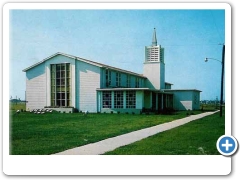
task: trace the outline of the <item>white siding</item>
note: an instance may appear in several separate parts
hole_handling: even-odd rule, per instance
[[[27,99],[26,108],[28,110],[45,108],[43,107],[46,106],[46,80],[45,67],[44,63],[42,64],[37,66],[31,69],[26,72],[26,101]]]
[[[76,89],[78,89],[76,92],[79,100],[78,101],[77,108],[82,111],[88,110],[90,112],[97,112],[97,94],[96,89],[99,88],[100,88],[100,68],[83,62],[77,61],[76,64]]]
[[[155,89],[160,89],[160,62],[153,62],[149,63],[144,63],[144,68],[143,75],[148,78],[147,83],[146,81],[146,85],[148,88]]]
[[[148,78],[146,81],[146,85],[148,88],[155,89],[165,89],[165,64],[162,62],[145,62],[144,65],[143,75]]]

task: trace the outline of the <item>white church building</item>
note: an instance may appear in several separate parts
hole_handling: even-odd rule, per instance
[[[69,109],[74,108],[80,111],[118,113],[139,113],[148,110],[161,112],[167,109],[182,110],[195,110],[200,108],[200,91],[195,89],[171,89],[172,84],[165,81],[165,73],[164,50],[161,45],[157,45],[156,31],[154,27],[152,46],[145,46],[145,59],[143,65],[143,74],[139,74],[93,61],[59,52],[23,70],[26,74],[26,110],[49,108],[56,108],[62,111]]]

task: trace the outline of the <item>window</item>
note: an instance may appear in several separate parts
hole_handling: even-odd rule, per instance
[[[116,86],[119,87],[121,86],[121,74],[117,72],[116,75]]]
[[[111,108],[111,103],[112,105],[111,101],[112,97],[111,99],[111,91],[103,91],[102,94],[103,98],[102,103],[102,107],[105,108]]]
[[[136,92],[134,91],[126,91],[126,108],[136,108]]]
[[[123,91],[115,91],[114,94],[114,108],[123,108]]]
[[[51,67],[51,106],[70,106],[71,104],[70,92],[71,86],[70,67],[70,63],[65,63],[61,64],[52,64]]]
[[[139,88],[139,83],[140,85],[139,80],[139,79],[140,78],[136,77],[135,86],[137,88]]]
[[[131,87],[131,76],[129,75],[127,75],[127,87]]]
[[[111,71],[107,69],[106,70],[106,75],[105,73],[106,77],[106,87],[111,86]]]

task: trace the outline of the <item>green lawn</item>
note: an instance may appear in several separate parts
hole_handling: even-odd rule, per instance
[[[16,103],[10,103],[10,111],[22,110],[26,110],[26,104],[22,102],[18,102]]]
[[[123,134],[136,130],[175,120],[181,118],[186,117],[187,112],[179,112],[174,115],[143,115],[121,114],[89,114],[86,116],[80,113],[69,113],[35,114],[28,112],[22,112],[19,114],[15,114],[15,110],[10,111],[10,154],[17,155],[40,155],[56,153],[72,148],[99,141],[111,137]],[[201,113],[199,112],[194,112],[194,114]]]
[[[158,134],[145,139],[123,147],[121,147],[113,151],[105,153],[111,155],[190,155],[203,155],[201,154],[214,155],[219,154],[216,147],[216,143],[219,137],[225,134],[225,117],[219,117],[219,113],[209,116],[203,118],[189,123],[183,126],[178,127]]]

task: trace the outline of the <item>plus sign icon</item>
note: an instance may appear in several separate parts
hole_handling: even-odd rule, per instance
[[[220,137],[217,142],[216,145],[219,152],[220,153],[225,156],[229,156],[233,155],[236,151],[238,147],[238,143],[236,139],[232,136],[230,136],[224,135]]]

